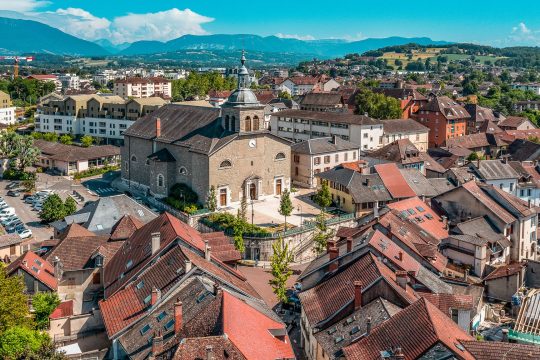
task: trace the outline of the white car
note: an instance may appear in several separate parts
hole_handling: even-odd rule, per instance
[[[42,190],[37,192],[36,192],[35,196],[42,197],[48,197],[48,196],[53,194],[55,192],[52,190]]]
[[[23,239],[24,239],[32,237],[32,231],[29,229],[26,228],[19,232],[18,231],[18,235]]]

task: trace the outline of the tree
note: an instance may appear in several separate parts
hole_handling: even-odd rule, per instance
[[[16,143],[16,147],[17,156],[16,154],[17,161],[16,159],[17,168],[20,172],[24,172],[26,168],[34,164],[37,160],[41,152],[38,148],[34,146],[34,139],[29,136],[20,136]]]
[[[326,250],[328,240],[333,237],[333,231],[327,227],[324,212],[321,212],[316,218],[316,232],[313,239],[314,243],[313,251],[318,255],[322,253]]]
[[[88,135],[85,135],[81,137],[80,141],[82,146],[85,147],[89,147],[94,143],[94,139],[93,137]]]
[[[47,197],[43,203],[42,209],[39,215],[44,222],[48,223],[62,219],[65,217],[65,209],[64,204],[61,198],[56,194],[52,194]]]
[[[314,198],[315,203],[320,206],[323,212],[324,212],[327,207],[331,205],[332,201],[332,199],[331,195],[327,181],[323,180],[320,188],[316,194]]]
[[[64,217],[73,214],[77,209],[77,205],[75,200],[70,196],[68,196],[65,201],[64,204]]]
[[[244,241],[243,238],[243,234],[245,230],[245,227],[246,223],[244,219],[240,217],[240,213],[235,219],[233,225],[233,238],[235,247],[240,253],[244,253],[245,249]]]
[[[72,145],[73,141],[73,137],[69,134],[65,134],[61,136],[60,137],[59,139],[60,143],[67,145]]]
[[[292,274],[290,267],[290,264],[293,260],[293,256],[288,247],[280,236],[272,245],[273,250],[273,254],[271,257],[271,269],[272,278],[269,282],[277,299],[281,302],[287,303],[288,299],[286,293],[286,282]]]
[[[54,310],[60,303],[60,299],[56,293],[48,292],[40,292],[33,296],[32,305],[35,312],[34,314],[37,328],[43,330],[47,328],[49,323],[49,317]]]
[[[12,359],[21,358],[25,352],[38,352],[44,343],[50,342],[48,335],[24,326],[14,326],[5,331],[0,338],[0,358],[5,359]]]
[[[400,101],[394,98],[385,96],[384,94],[375,93],[369,89],[363,88],[359,92],[356,98],[356,113],[363,115],[367,113],[370,117],[378,119],[397,119],[402,117],[402,110],[400,105]]]
[[[5,267],[0,267],[0,336],[8,329],[18,326],[25,325],[28,321],[29,311],[28,313],[27,299],[24,293],[25,287],[22,278],[23,277],[15,276],[8,277],[6,271]]]
[[[285,232],[287,229],[287,216],[290,216],[293,210],[293,207],[289,192],[286,188],[281,195],[280,204],[278,211],[279,211],[279,214],[285,217]]]
[[[479,157],[477,153],[473,151],[467,158],[468,161],[470,162],[475,161],[479,159]]]
[[[217,207],[217,201],[216,190],[214,185],[213,184],[210,188],[210,191],[207,199],[206,206],[209,211],[214,212],[216,211]]]
[[[35,176],[34,176],[30,178],[22,181],[21,184],[22,187],[24,191],[29,193],[35,191],[36,189],[36,181]]]
[[[283,90],[278,93],[278,98],[283,99],[292,99],[292,97],[290,93],[286,91]]]

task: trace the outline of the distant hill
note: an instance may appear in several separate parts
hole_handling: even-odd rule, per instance
[[[380,38],[371,38],[350,42],[342,40],[316,40],[306,41],[295,39],[286,39],[273,36],[262,37],[257,35],[243,34],[231,35],[219,34],[217,35],[185,35],[167,42],[151,41],[138,41],[119,53],[123,55],[137,55],[175,52],[185,50],[237,50],[244,49],[248,51],[301,54],[316,56],[324,58],[330,58],[344,55],[350,53],[360,53],[384,47],[414,43],[422,45],[442,45],[450,43],[442,41],[434,41],[427,37],[411,38],[396,37]]]
[[[63,55],[80,55],[84,56],[101,55],[106,55],[109,53],[98,45],[67,34],[59,30],[44,24],[35,21],[6,18],[0,17],[0,27],[1,31],[0,42],[0,52],[10,54],[35,53],[43,53]]]
[[[123,50],[127,48],[131,45],[131,43],[127,43],[115,44],[111,43],[109,40],[105,39],[98,39],[100,40],[95,40],[94,43],[98,45],[107,51],[112,54],[116,54]]]

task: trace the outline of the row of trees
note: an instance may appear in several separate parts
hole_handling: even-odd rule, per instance
[[[24,283],[20,276],[7,276],[4,265],[0,263],[0,358],[7,359],[63,360],[68,358],[57,352],[49,336],[43,331],[48,325],[48,317],[60,302],[57,295],[53,293],[37,293],[32,300],[34,311],[33,316],[28,310],[27,297],[24,293]]]
[[[224,90],[233,90],[236,86],[236,80],[232,77],[224,77],[218,72],[199,73],[195,72],[191,72],[185,79],[172,80],[172,95],[173,101],[181,101],[194,99],[196,97],[205,97],[210,91],[215,90],[219,91]]]
[[[63,219],[63,218],[72,214],[76,211],[76,203],[74,199],[69,195],[64,202],[57,194],[52,194],[47,197],[43,203],[42,209],[39,215],[41,220],[47,223]]]
[[[19,105],[36,104],[39,98],[52,92],[55,90],[55,84],[51,82],[46,82],[18,77],[12,80],[0,80],[0,91],[8,93],[11,97],[15,104]]]
[[[51,132],[44,133],[38,132],[34,132],[30,135],[35,139],[40,139],[51,142],[58,142],[67,145],[73,145],[75,138],[72,134],[64,134],[60,135],[56,133],[49,133]],[[89,135],[83,135],[79,140],[81,146],[85,147],[89,147],[96,143],[97,139]]]

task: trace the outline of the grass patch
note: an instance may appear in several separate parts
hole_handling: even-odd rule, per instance
[[[107,166],[100,168],[93,168],[79,172],[78,172],[73,175],[74,179],[80,179],[94,176],[101,175],[110,171],[116,171],[120,169],[120,165],[107,165]]]

